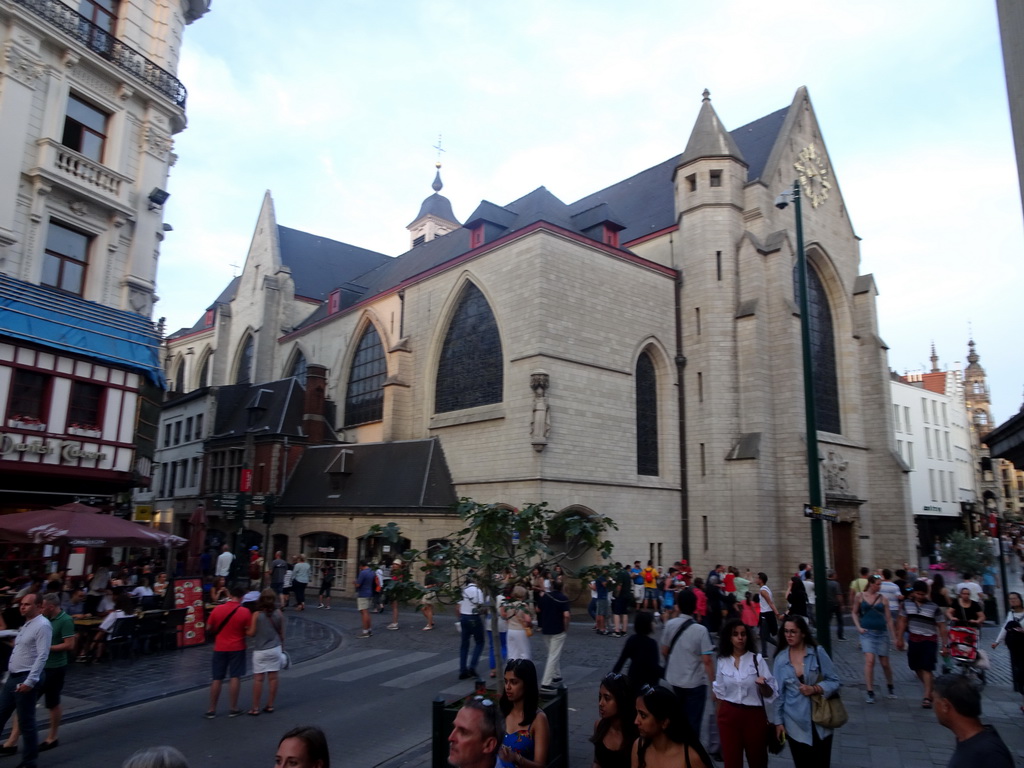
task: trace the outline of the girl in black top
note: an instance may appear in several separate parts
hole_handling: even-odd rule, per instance
[[[626,661],[630,661],[628,679],[634,691],[640,691],[645,685],[656,686],[661,679],[660,650],[657,642],[653,637],[653,616],[650,612],[640,611],[635,615],[634,626],[635,633],[628,638],[613,669],[614,674],[620,672]]]
[[[637,736],[635,721],[635,693],[625,675],[613,672],[605,676],[600,686],[598,703],[599,719],[595,722],[594,733],[590,740],[594,745],[594,759],[593,763],[596,768],[629,768],[633,743]]]
[[[808,599],[806,589],[802,579],[798,576],[791,577],[791,584],[787,599],[789,606],[789,613],[806,617],[808,612]]]

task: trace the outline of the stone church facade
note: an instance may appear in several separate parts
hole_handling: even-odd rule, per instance
[[[897,565],[912,558],[914,539],[906,467],[894,453],[886,348],[878,333],[874,279],[860,273],[858,242],[832,170],[806,89],[800,88],[789,106],[730,132],[722,126],[706,93],[683,153],[569,205],[541,187],[504,207],[485,201],[461,224],[436,185],[409,228],[412,248],[395,259],[278,226],[267,193],[243,271],[194,326],[172,335],[167,344],[167,378],[178,391],[302,375],[307,365],[325,366],[338,443],[305,452],[351,448],[360,472],[358,447],[431,441],[442,450],[455,495],[510,505],[544,500],[555,510],[581,510],[615,519],[615,559],[651,559],[667,565],[685,556],[698,572],[719,562],[766,571],[776,583],[810,557],[810,526],[801,514],[807,495],[799,315],[794,290],[794,210],[778,210],[773,202],[802,175],[808,182],[804,200],[822,479],[828,505],[840,514],[831,529],[829,560],[843,575],[859,566]],[[370,503],[346,505],[344,481],[330,489],[281,487],[277,526],[298,551],[325,531],[354,543],[372,524],[397,519],[413,546],[422,547],[451,531],[454,521],[443,509],[375,510]],[[404,469],[398,460],[387,468],[399,483]]]

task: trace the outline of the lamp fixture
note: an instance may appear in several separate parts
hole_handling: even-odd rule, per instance
[[[169,197],[169,193],[167,191],[155,186],[148,196],[149,205],[148,208],[151,211],[155,211],[162,207]]]

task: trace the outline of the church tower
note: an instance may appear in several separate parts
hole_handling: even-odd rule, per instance
[[[439,194],[443,186],[440,174],[441,163],[437,161],[435,178],[432,184],[433,194],[429,196],[423,201],[417,218],[407,226],[411,237],[410,247],[414,248],[461,227],[453,212],[450,200]]]
[[[979,356],[975,349],[975,342],[971,339],[969,345],[968,364],[964,373],[965,395],[966,406],[971,426],[972,441],[976,447],[993,426],[989,392],[987,386],[986,373],[984,369],[979,363]]]

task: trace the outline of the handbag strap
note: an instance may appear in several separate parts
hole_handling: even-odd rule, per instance
[[[760,685],[755,682],[755,689],[757,690],[760,701],[763,708],[767,707],[766,706],[763,695],[761,692]],[[756,677],[760,677],[759,667],[758,662],[758,658],[759,654],[755,653],[753,655],[753,660],[755,668]]]

